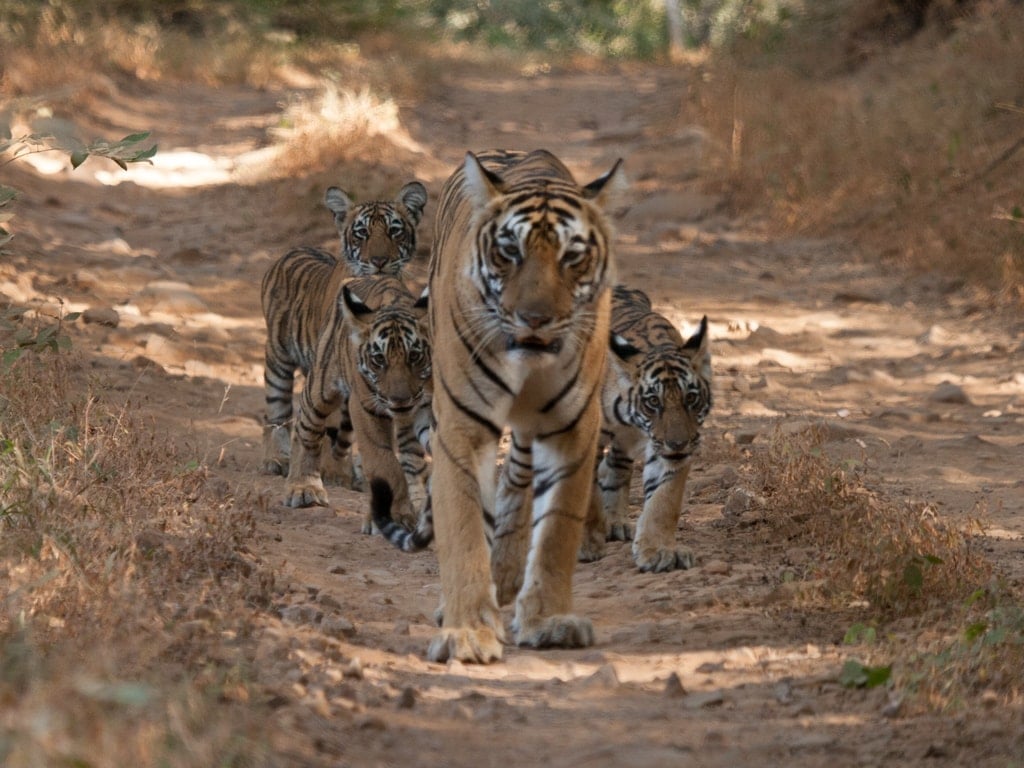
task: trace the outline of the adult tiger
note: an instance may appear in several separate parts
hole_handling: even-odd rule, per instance
[[[290,427],[293,411],[294,375],[298,368],[308,375],[323,322],[339,294],[341,283],[349,277],[379,274],[399,275],[416,250],[416,230],[427,200],[426,190],[420,182],[412,181],[403,186],[395,200],[366,202],[354,206],[348,195],[337,187],[327,188],[324,203],[333,214],[341,241],[341,261],[320,248],[300,247],[286,253],[269,268],[262,281],[261,298],[267,329],[265,356],[266,413],[263,439],[264,455],[261,470],[267,474],[287,474],[290,449]],[[352,424],[342,403],[339,428],[332,433],[332,474],[340,475],[348,484],[358,488],[359,480],[351,465],[350,453]]]
[[[649,298],[642,291],[616,285],[612,298],[611,352],[602,398],[603,419],[601,444],[608,446],[600,461],[597,476],[608,539],[632,542],[633,559],[640,570],[659,572],[692,567],[695,559],[689,550],[676,548],[675,537],[688,475],[700,441],[700,429],[712,406],[712,373],[707,318],[703,317],[696,332],[684,341],[678,330],[663,316],[653,311]],[[634,533],[627,519],[629,490],[634,464],[642,455],[644,505]],[[602,547],[595,540],[596,526],[590,526],[583,555],[586,560],[599,556]]]
[[[589,496],[600,425],[600,390],[607,348],[611,284],[615,275],[610,226],[604,211],[621,178],[619,161],[608,173],[580,187],[562,162],[549,152],[488,151],[479,155],[467,153],[463,166],[446,182],[439,205],[429,278],[431,331],[434,342],[434,431],[431,494],[442,585],[443,625],[427,651],[429,659],[483,662],[501,659],[504,633],[494,587],[506,571],[523,571],[522,553],[497,542],[489,554],[494,524],[496,453],[504,427],[509,424],[532,451],[536,469],[525,583],[516,598],[513,632],[518,645],[580,647],[594,642],[591,622],[572,613],[572,578]],[[524,505],[520,514],[530,516],[532,510]]]
[[[431,358],[426,326],[426,292],[417,300],[399,279],[387,275],[345,280],[323,323],[306,383],[301,394],[291,442],[292,457],[287,478],[285,504],[294,507],[328,504],[318,465],[326,417],[344,401],[348,403],[356,440],[360,447],[364,469],[372,490],[387,487],[389,502],[394,497],[403,517],[415,522],[426,499],[423,484],[426,469],[423,444],[412,436],[427,437],[430,419]],[[362,530],[371,532],[371,517],[368,511]]]

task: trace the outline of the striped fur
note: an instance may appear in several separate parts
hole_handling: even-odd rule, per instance
[[[428,649],[429,659],[486,662],[501,658],[503,634],[496,586],[517,581],[511,574],[526,573],[516,600],[513,628],[517,644],[533,646],[584,646],[594,642],[590,621],[571,613],[572,578],[589,495],[600,424],[600,386],[607,348],[610,290],[614,275],[610,226],[603,212],[619,179],[618,166],[589,185],[579,186],[562,163],[549,152],[472,152],[445,185],[440,202],[430,268],[430,316],[434,350],[434,429],[431,495],[444,605],[443,627]],[[510,427],[532,451],[537,469],[532,504],[508,511],[511,520],[495,520],[497,448],[505,427]],[[495,541],[495,527],[517,533]]]
[[[262,471],[268,474],[288,474],[295,370],[300,370],[308,376],[322,325],[339,293],[341,282],[350,277],[377,274],[399,275],[416,250],[416,231],[427,197],[425,188],[416,180],[403,187],[394,201],[354,204],[346,193],[336,187],[330,187],[325,194],[325,204],[333,214],[341,238],[342,256],[340,260],[322,249],[307,247],[292,249],[269,268],[262,281],[261,298],[267,329],[265,356],[266,409]],[[342,408],[338,428],[332,428],[332,463],[324,467],[354,487],[359,487],[359,479],[353,471],[350,452],[352,424],[347,412]]]
[[[426,324],[426,293],[417,300],[397,277],[379,276],[343,279],[321,322],[292,432],[285,504],[294,507],[328,504],[318,463],[327,418],[335,409],[351,415],[351,435],[359,445],[364,471],[373,488],[386,483],[403,520],[416,521],[419,509],[425,502],[426,459],[425,452],[430,421],[431,357]],[[372,529],[369,510],[362,529],[368,534]]]
[[[693,566],[693,555],[688,550],[676,548],[675,537],[689,471],[700,442],[700,429],[712,406],[712,368],[706,316],[702,319],[697,331],[686,341],[668,320],[652,310],[649,298],[641,291],[618,286],[613,291],[611,352],[602,399],[603,420],[601,444],[606,447],[598,467],[598,481],[609,539],[632,540],[633,557],[640,570],[658,572]],[[629,490],[634,463],[642,457],[644,504],[634,535],[627,518]]]

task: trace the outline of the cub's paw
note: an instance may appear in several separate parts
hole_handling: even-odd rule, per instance
[[[546,617],[526,626],[516,628],[515,632],[517,645],[538,648],[554,647],[569,648],[587,647],[594,644],[594,632],[590,619],[570,614]]]
[[[316,477],[307,477],[294,482],[289,481],[286,486],[286,496],[284,500],[284,505],[295,508],[314,506],[329,506],[328,496],[320,479]]]
[[[462,662],[483,664],[501,660],[503,651],[502,644],[496,632],[488,625],[471,628],[461,627],[445,628],[431,641],[427,654],[429,660],[442,663],[451,660],[457,660]]]
[[[632,541],[634,538],[634,526],[628,522],[617,522],[610,524],[607,539],[609,541]]]
[[[589,529],[585,530],[578,554],[578,560],[581,562],[592,562],[602,558],[605,554],[605,545],[606,537],[603,532]]]
[[[268,459],[262,463],[259,474],[275,476],[287,476],[288,470],[288,461],[285,459]]]
[[[649,548],[641,549],[634,546],[634,559],[639,570],[643,572],[666,572],[674,570],[685,570],[693,567],[695,563],[694,555],[688,550],[677,550],[673,548]]]

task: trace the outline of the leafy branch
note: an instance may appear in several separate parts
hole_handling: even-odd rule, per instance
[[[130,163],[150,162],[157,151],[157,145],[152,145],[147,148],[139,147],[150,135],[149,131],[130,134],[115,142],[97,140],[89,144],[72,148],[59,145],[54,137],[42,134],[28,134],[12,138],[5,126],[0,126],[0,130],[7,136],[0,139],[0,168],[28,155],[46,152],[62,152],[68,155],[73,169],[77,168],[90,157],[99,157],[112,161],[125,171]],[[14,215],[1,209],[17,197],[17,190],[0,184],[0,248],[14,237],[3,226]],[[9,152],[9,157],[3,158]]]

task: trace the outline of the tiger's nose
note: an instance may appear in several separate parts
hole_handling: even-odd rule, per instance
[[[690,442],[689,440],[680,441],[678,440],[666,440],[663,444],[668,451],[677,452],[682,452],[689,446]]]
[[[525,311],[519,310],[516,313],[518,319],[529,327],[535,330],[551,322],[552,318],[549,314],[541,312],[527,310]]]

